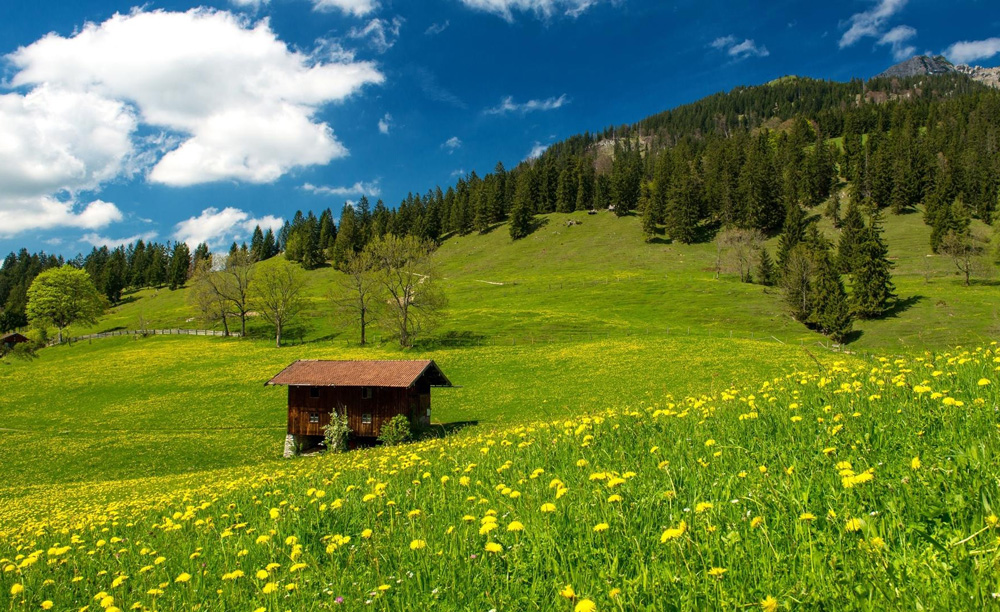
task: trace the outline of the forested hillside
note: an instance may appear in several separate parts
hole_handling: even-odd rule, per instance
[[[745,280],[786,285],[790,250],[803,243],[807,289],[814,293],[827,258],[839,274],[852,273],[853,243],[832,251],[830,242],[807,236],[814,213],[823,213],[838,230],[847,222],[851,243],[869,227],[882,224],[882,212],[897,215],[920,209],[932,231],[929,246],[937,252],[948,237],[950,250],[982,250],[982,237],[969,234],[970,219],[991,223],[998,205],[1000,179],[1000,93],[958,74],[840,83],[788,77],[760,86],[738,88],[626,125],[571,137],[507,171],[501,163],[484,177],[472,172],[452,185],[410,194],[393,209],[380,200],[372,206],[366,198],[342,208],[336,223],[333,210],[297,212],[277,234],[256,230],[250,244],[241,246],[256,261],[280,254],[310,270],[330,261],[339,268],[373,239],[387,234],[412,235],[433,243],[473,232],[485,233],[507,221],[511,238],[523,238],[536,228],[535,214],[611,208],[617,216],[640,215],[646,239],[689,243],[722,239],[750,249]],[[183,244],[138,243],[114,249],[99,248],[70,262],[85,269],[112,305],[127,291],[148,287],[181,287],[211,255],[203,244],[192,252]],[[25,288],[42,269],[63,263],[59,258],[25,252],[9,255],[0,271],[1,328],[24,327]],[[762,241],[783,232],[785,236],[776,254],[763,250]],[[828,289],[836,293],[841,279],[828,275]],[[799,317],[808,322],[818,316],[806,307]]]

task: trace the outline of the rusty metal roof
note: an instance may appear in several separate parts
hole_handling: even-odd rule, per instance
[[[311,386],[360,386],[408,388],[424,375],[429,376],[431,385],[438,386],[453,386],[433,360],[340,361],[336,360],[300,360],[291,364],[266,383],[266,385]]]

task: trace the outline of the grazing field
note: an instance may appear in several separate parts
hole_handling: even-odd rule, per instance
[[[0,434],[0,497],[21,494],[31,485],[62,482],[99,481],[182,473],[239,465],[250,465],[280,457],[286,426],[286,390],[262,385],[294,359],[306,358],[407,358],[415,353],[392,348],[349,348],[330,342],[317,342],[276,350],[267,342],[217,338],[157,336],[143,339],[113,338],[44,349],[37,360],[2,366],[4,429]],[[573,343],[443,348],[421,351],[419,356],[435,359],[459,388],[433,391],[434,422],[477,421],[486,425],[564,416],[653,402],[667,394],[711,390],[767,375],[809,359],[802,347],[759,341],[698,338],[641,338]],[[833,358],[813,347],[825,362]]]
[[[716,279],[717,248],[711,242],[688,245],[643,242],[639,219],[603,213],[550,214],[540,217],[542,227],[523,240],[512,243],[504,224],[487,234],[452,237],[445,241],[434,256],[450,303],[435,338],[457,337],[476,342],[588,341],[599,338],[649,335],[684,334],[749,338],[774,337],[786,342],[815,344],[826,339],[789,318],[779,290],[743,283],[728,273]],[[885,226],[901,307],[885,319],[855,323],[861,334],[850,346],[854,351],[936,348],[987,341],[1000,333],[1000,304],[995,300],[996,282],[987,278],[965,288],[950,259],[929,253],[930,230],[919,213],[887,217]],[[201,327],[184,298],[185,290],[141,290],[95,325],[71,330],[75,335],[119,328],[138,329],[142,320],[148,328]],[[328,300],[337,272],[327,267],[308,273],[309,308],[299,327],[290,331],[292,341],[331,340],[345,345],[358,339],[350,319],[337,313]],[[253,318],[248,326],[252,335],[265,338],[269,330]],[[838,233],[826,219],[819,221],[821,229],[835,242]],[[376,327],[371,337],[387,339],[389,335]],[[776,238],[767,244],[773,255],[778,247]],[[567,226],[569,219],[581,224]]]
[[[998,392],[1000,361],[995,345],[970,350],[823,365],[756,382],[747,381],[678,395],[658,394],[645,401],[563,417],[474,428],[456,436],[413,444],[185,477],[137,481],[123,499],[108,505],[99,484],[66,493],[56,484],[28,498],[0,501],[0,595],[11,609],[177,609],[204,608],[261,610],[384,609],[662,610],[667,609],[981,609],[991,605],[998,585]]]

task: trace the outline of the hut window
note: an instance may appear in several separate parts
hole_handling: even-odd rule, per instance
[[[309,418],[309,423],[312,424],[317,424],[320,422],[320,418],[318,413],[310,413]]]
[[[320,389],[317,387],[310,387],[310,397],[313,398],[319,398],[320,396]]]
[[[370,387],[363,387],[362,390],[362,399],[371,399],[372,397],[372,388]]]
[[[371,424],[372,422],[372,414],[370,413],[363,413],[362,416],[362,424]]]

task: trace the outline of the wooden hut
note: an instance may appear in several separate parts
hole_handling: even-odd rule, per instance
[[[14,332],[2,335],[0,335],[0,346],[10,349],[14,347],[15,345],[28,342],[29,340],[27,337],[19,333]]]
[[[451,383],[433,360],[393,361],[357,361],[301,360],[291,364],[265,384],[288,386],[288,415],[285,451],[286,456],[296,449],[305,450],[318,445],[334,410],[347,415],[352,436],[373,441],[379,434],[383,423],[400,414],[408,416],[412,427],[430,424],[431,406],[431,387],[451,387]]]

